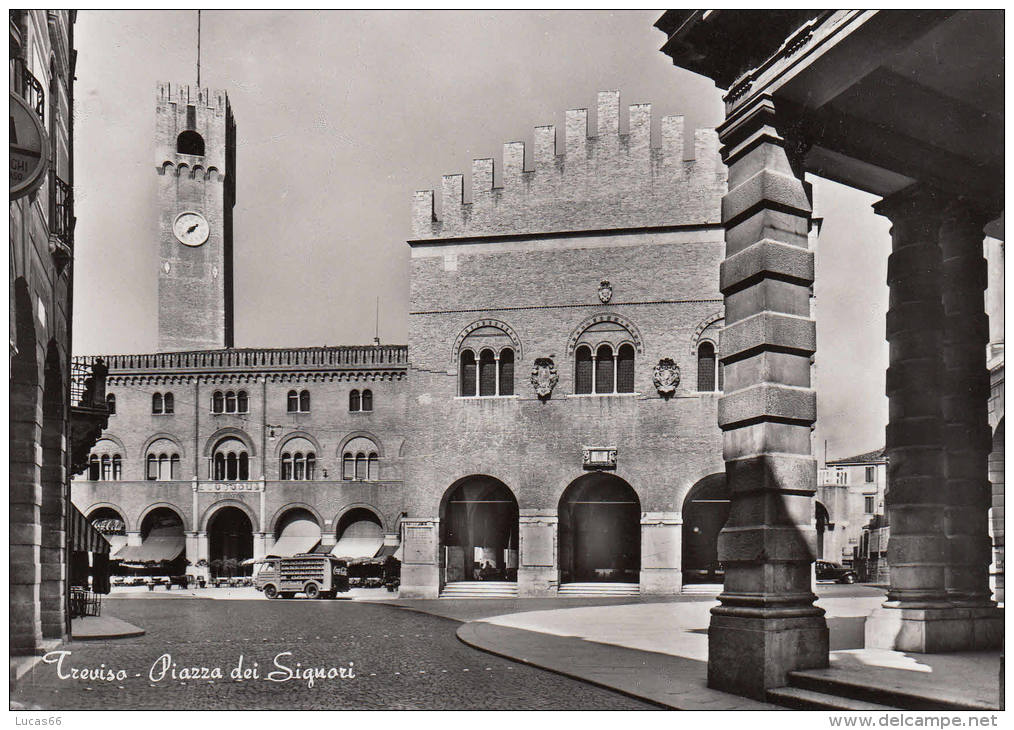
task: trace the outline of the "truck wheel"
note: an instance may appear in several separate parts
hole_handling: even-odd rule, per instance
[[[320,591],[318,586],[314,583],[308,583],[304,588],[304,593],[308,599],[318,599],[320,596]]]
[[[269,584],[264,587],[263,591],[266,598],[271,599],[275,599],[279,596],[276,588],[273,584]]]

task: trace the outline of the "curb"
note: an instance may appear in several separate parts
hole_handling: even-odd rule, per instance
[[[538,668],[551,673],[615,692],[622,695],[650,704],[660,709],[671,710],[680,710],[684,708],[677,707],[640,694],[628,691],[569,672],[546,666],[542,664],[491,649],[479,643],[473,624],[482,622],[465,622],[456,630],[456,637],[465,645],[483,652],[521,664]]]
[[[74,641],[90,641],[129,638],[139,637],[143,635],[147,632],[142,629],[129,632],[105,634],[96,634],[82,635],[72,634],[71,639]]]

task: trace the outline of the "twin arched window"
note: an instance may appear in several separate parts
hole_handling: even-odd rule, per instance
[[[361,391],[354,389],[349,394],[349,412],[373,411],[373,395],[371,390],[367,389]]]
[[[171,392],[163,393],[156,392],[152,396],[152,414],[174,414],[174,397]]]
[[[238,439],[229,437],[224,439],[217,444],[212,455],[211,478],[215,480],[249,480],[249,457],[244,443]]]
[[[590,345],[580,345],[575,351],[575,394],[597,394],[634,393],[634,370],[635,350],[631,344],[625,343],[614,349],[611,344],[601,344],[593,351]]]
[[[96,454],[92,454],[89,458],[89,480],[120,480],[122,477],[122,459],[120,454],[104,454],[100,456]]]
[[[295,390],[290,390],[287,395],[287,412],[291,413],[300,412],[310,412],[310,394],[308,390],[303,390],[299,392]]]
[[[212,397],[212,412],[217,414],[224,413],[247,413],[249,409],[249,400],[247,392],[242,390],[237,392],[231,391],[224,392],[220,391],[215,391]]]
[[[315,474],[316,458],[313,452],[304,453],[300,452],[291,453],[288,451],[282,453],[280,468],[280,479],[285,480],[311,480],[315,479]]]
[[[373,441],[364,437],[358,437],[349,441],[343,450],[342,465],[342,480],[375,481],[379,479],[379,451]]]
[[[698,347],[697,354],[698,360],[697,391],[702,392],[723,391],[723,374],[721,365],[718,361],[715,346],[709,341],[702,341]]]
[[[490,348],[484,348],[479,351],[478,360],[472,348],[461,351],[459,365],[459,395],[464,396],[507,396],[514,395],[514,350],[510,347],[506,347],[497,352]]]

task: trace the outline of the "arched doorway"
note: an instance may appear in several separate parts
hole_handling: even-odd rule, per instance
[[[723,583],[724,571],[718,560],[717,544],[718,536],[729,516],[730,502],[725,473],[711,474],[697,482],[688,493],[683,505],[682,550],[682,571],[684,584],[703,583]]]
[[[297,554],[311,552],[317,547],[321,539],[321,528],[315,515],[305,508],[297,507],[288,510],[278,519],[274,536],[276,542],[268,554],[280,557],[289,557]]]
[[[594,472],[582,476],[572,482],[562,494],[559,504],[559,559],[561,584],[592,582],[625,583],[639,583],[640,567],[640,503],[636,493],[626,481],[612,474]]]
[[[477,475],[461,479],[448,489],[441,508],[441,550],[444,583],[451,583],[461,581],[504,581],[513,582],[517,581],[519,513],[517,501],[510,489],[502,482],[492,477]]]
[[[362,558],[374,558],[383,546],[384,538],[383,528],[379,517],[369,509],[363,508],[353,508],[342,515],[336,528],[336,535],[337,541],[332,553],[339,557]]]
[[[815,518],[817,545],[816,550],[817,559],[838,562],[841,558],[833,555],[830,559],[825,555],[824,544],[825,533],[829,529],[830,521],[828,510],[821,502],[815,500]]]
[[[238,507],[229,506],[219,509],[211,518],[208,525],[209,555],[209,565],[211,569],[212,577],[222,576],[247,575],[251,574],[251,566],[243,566],[241,562],[253,556],[253,532],[250,520],[246,513]]]
[[[110,544],[109,557],[114,558],[121,549],[125,546],[127,541],[126,532],[126,522],[123,516],[113,507],[100,507],[93,510],[88,514],[87,519],[97,531],[101,533]]]

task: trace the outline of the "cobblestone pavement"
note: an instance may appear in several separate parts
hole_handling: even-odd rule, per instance
[[[265,600],[238,601],[109,599],[103,603],[103,611],[146,629],[143,637],[112,641],[74,642],[64,646],[63,673],[84,669],[126,673],[110,681],[92,678],[59,678],[57,665],[40,663],[12,690],[11,701],[42,709],[528,709],[613,710],[656,709],[649,705],[613,692],[493,656],[465,646],[455,638],[456,621],[388,606],[347,601]],[[348,668],[351,661],[355,678],[316,678],[311,688],[307,679],[293,676],[307,668]],[[260,678],[237,679],[230,676],[241,656],[248,671],[256,661]],[[193,667],[220,668],[222,679],[187,676]],[[160,675],[158,658],[166,653],[175,665]],[[265,679],[271,671],[292,678],[278,682]],[[293,652],[278,659],[290,672],[273,665],[277,654]]]

